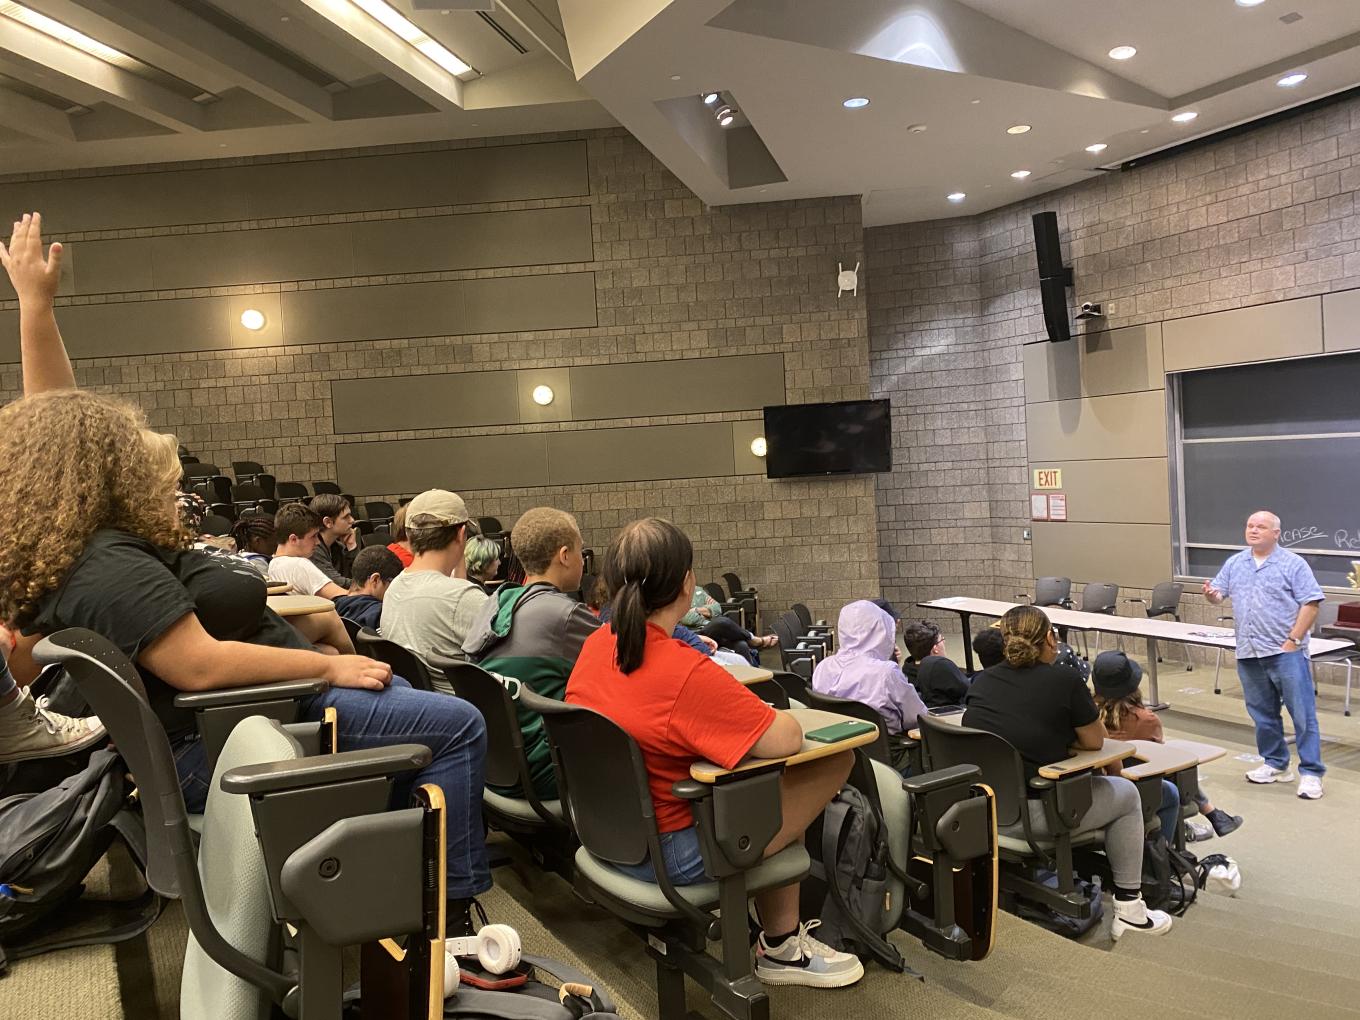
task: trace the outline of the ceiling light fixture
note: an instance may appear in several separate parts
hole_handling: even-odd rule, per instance
[[[258,331],[263,329],[267,322],[267,318],[263,312],[257,309],[250,308],[245,310],[241,313],[240,320],[242,326],[247,329],[253,331]]]
[[[966,197],[966,193],[960,192],[954,192],[947,195],[947,200],[953,203],[961,203]]]
[[[131,69],[141,67],[140,63],[132,57],[75,29],[20,4],[0,1],[0,14],[110,64]]]
[[[1264,2],[1264,0],[1236,0],[1237,6],[1248,8],[1258,6]]]
[[[730,105],[724,104],[715,111],[715,117],[720,126],[725,128],[730,126],[734,123],[735,117],[735,111]]]
[[[1006,130],[1009,135],[1019,135],[1027,133],[1032,129],[1030,124],[1017,124],[1007,128]]]
[[[851,97],[844,100],[842,104],[846,109],[858,109],[866,107],[870,104],[870,100],[866,97]]]
[[[1011,177],[1017,179],[1025,179],[1031,175],[1031,171],[1026,169],[1018,170],[1011,173]]]
[[[720,95],[717,91],[702,93],[702,100],[705,105],[712,105],[718,102]]]
[[[1172,116],[1172,121],[1176,123],[1188,123],[1196,119],[1199,114],[1195,111],[1185,111]]]
[[[907,127],[908,133],[917,134],[924,133],[927,129],[927,125],[923,124],[912,124]]]
[[[1276,84],[1281,87],[1289,88],[1294,87],[1300,84],[1308,78],[1308,74],[1301,72],[1296,72],[1287,75],[1279,79]]]
[[[1086,147],[1085,151],[1093,154],[1097,154],[1105,150],[1107,147],[1107,143],[1096,143]]]
[[[1113,48],[1108,52],[1108,56],[1112,59],[1121,61],[1130,59],[1137,54],[1136,48],[1130,45],[1121,45]]]
[[[471,66],[434,39],[384,0],[349,0],[352,4],[360,9],[444,70],[453,75],[458,76],[475,71]]]
[[[766,456],[768,451],[767,442],[764,436],[758,436],[751,441],[750,446],[751,453],[755,456],[762,458]]]
[[[531,396],[535,403],[541,406],[546,406],[552,403],[555,395],[552,389],[546,385],[537,385],[532,391]]]

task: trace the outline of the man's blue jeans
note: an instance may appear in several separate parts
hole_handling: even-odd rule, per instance
[[[336,687],[310,699],[303,707],[302,718],[319,722],[326,707],[336,707],[339,724],[339,750],[345,751],[409,743],[428,745],[433,755],[431,763],[420,771],[396,776],[391,803],[395,807],[408,807],[412,789],[427,782],[443,789],[446,805],[447,898],[466,899],[490,889],[492,882],[486,856],[481,804],[486,743],[485,721],[470,703],[448,695],[414,690],[404,679],[394,678],[390,687],[380,692]],[[187,808],[194,813],[203,811],[211,778],[200,740],[176,746],[176,763]]]
[[[1290,753],[1285,739],[1281,712],[1282,706],[1287,709],[1294,726],[1301,773],[1321,777],[1326,771],[1321,759],[1320,739],[1315,710],[1315,696],[1308,658],[1302,650],[1257,658],[1237,659],[1237,670],[1242,684],[1247,710],[1255,725],[1258,752],[1271,767],[1282,770],[1290,764]]]

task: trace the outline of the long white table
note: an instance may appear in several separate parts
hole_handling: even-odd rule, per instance
[[[1158,641],[1171,641],[1235,650],[1235,633],[1233,629],[1142,617],[1126,617],[1084,612],[1056,607],[1042,607],[1053,625],[1064,628],[1146,639],[1148,690],[1151,705],[1159,709],[1165,707],[1159,696],[1157,667]],[[921,608],[950,611],[958,614],[961,620],[966,668],[971,673],[974,667],[971,643],[970,619],[973,615],[998,619],[1018,603],[962,596],[952,596],[918,603]],[[1314,637],[1309,640],[1309,655],[1315,656],[1352,646],[1352,641]]]

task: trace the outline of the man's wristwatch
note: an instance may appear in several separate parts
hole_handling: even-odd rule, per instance
[[[1302,638],[1296,638],[1292,635],[1288,635],[1286,639],[1288,642],[1293,643],[1296,647],[1301,647],[1302,643]]]

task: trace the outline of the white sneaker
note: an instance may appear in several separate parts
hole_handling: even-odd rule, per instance
[[[1320,777],[1311,775],[1303,775],[1300,780],[1297,793],[1300,798],[1313,800],[1320,799],[1323,795],[1323,785]]]
[[[97,717],[69,717],[50,710],[46,696],[34,701],[28,688],[21,688],[18,696],[8,703],[0,706],[0,764],[31,759],[53,757],[83,750],[105,739],[106,729]]]
[[[1129,901],[1114,900],[1114,918],[1111,929],[1112,938],[1117,941],[1127,931],[1137,931],[1155,935],[1165,934],[1172,928],[1173,918],[1163,911],[1148,909],[1141,895],[1138,899]]]
[[[809,932],[822,922],[811,920],[801,924],[797,934],[787,939],[777,948],[770,948],[762,931],[757,942],[756,976],[764,983],[775,985],[799,985],[822,988],[838,988],[854,984],[863,977],[863,966],[855,956],[835,950],[811,937]]]
[[[1249,782],[1257,784],[1267,784],[1279,782],[1292,782],[1296,779],[1294,773],[1286,767],[1282,770],[1276,769],[1268,764],[1264,764],[1244,774]]]

